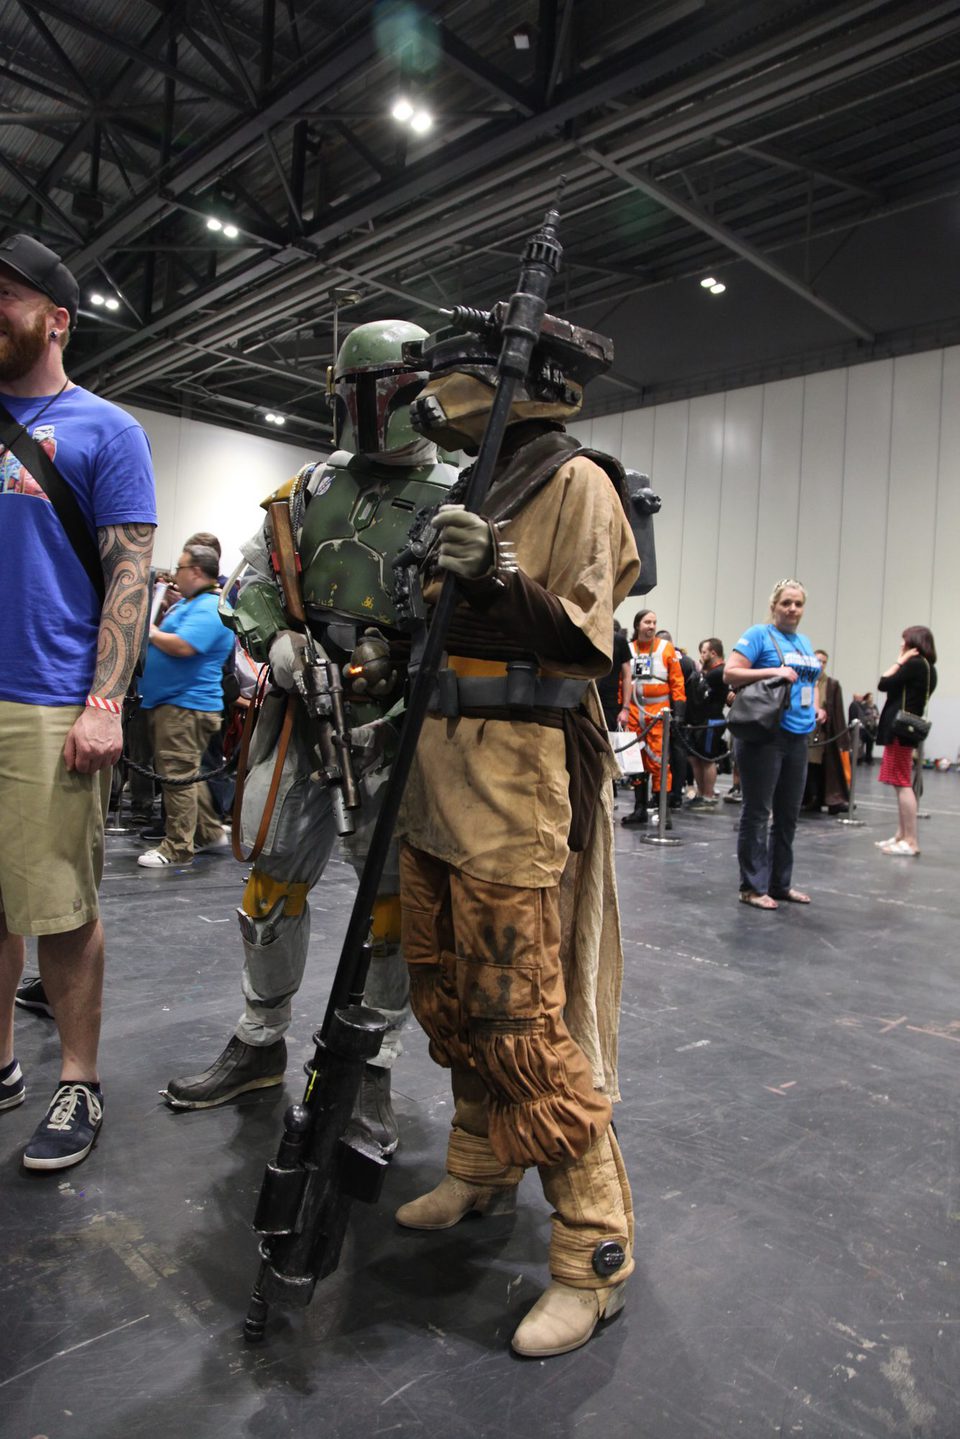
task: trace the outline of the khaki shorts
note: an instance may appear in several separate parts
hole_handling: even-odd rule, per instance
[[[68,771],[62,754],[65,740],[81,709],[80,705],[51,707],[0,701],[0,909],[12,934],[43,935],[71,931],[99,917],[98,892],[104,857],[104,821],[110,790],[111,769],[90,776]]]

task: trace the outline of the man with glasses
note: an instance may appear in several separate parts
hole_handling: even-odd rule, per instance
[[[155,767],[168,780],[184,779],[197,772],[206,747],[221,725],[223,703],[222,668],[234,649],[233,635],[218,618],[218,557],[214,548],[188,544],[180,556],[174,578],[182,599],[149,634],[149,645],[141,686],[142,706],[148,713]],[[138,866],[154,869],[191,864],[196,852],[228,852],[231,845],[214,808],[206,784],[202,781],[190,786],[164,784],[165,832],[161,845],[139,856]]]

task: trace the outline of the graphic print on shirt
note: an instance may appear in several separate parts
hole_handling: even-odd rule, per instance
[[[49,497],[33,476],[12,451],[8,450],[0,463],[0,494],[18,494],[32,496],[50,503]],[[47,454],[52,462],[55,458],[57,446],[54,425],[37,425],[32,437]]]

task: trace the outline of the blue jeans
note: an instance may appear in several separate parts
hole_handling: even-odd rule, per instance
[[[780,729],[773,740],[766,742],[735,740],[735,752],[741,780],[742,798],[737,853],[740,871],[740,890],[781,896],[791,887],[793,866],[793,842],[806,779],[808,736]]]

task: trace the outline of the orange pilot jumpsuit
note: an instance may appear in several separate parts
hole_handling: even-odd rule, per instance
[[[630,640],[632,659],[631,665],[632,681],[629,709],[628,727],[636,734],[674,701],[684,702],[686,697],[682,670],[672,642],[656,638],[651,644]],[[641,744],[645,772],[652,774],[652,793],[659,793],[661,780],[662,726],[658,724],[649,731]],[[669,789],[670,774],[668,765],[667,785]]]

